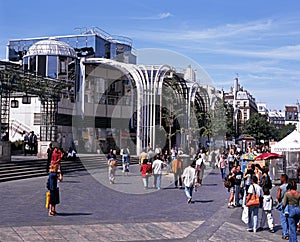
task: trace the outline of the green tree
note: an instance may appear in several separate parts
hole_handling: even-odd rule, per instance
[[[266,115],[262,115],[258,113],[254,113],[250,118],[245,124],[243,131],[243,134],[245,134],[249,135],[253,137],[258,141],[263,140],[269,140],[274,139],[276,140],[278,136],[278,131],[274,126],[274,125],[269,123]]]
[[[292,132],[296,129],[296,125],[294,124],[289,123],[289,124],[284,125],[279,131],[278,141],[282,139]]]

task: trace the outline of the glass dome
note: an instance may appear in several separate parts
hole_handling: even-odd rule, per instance
[[[53,39],[47,39],[49,40],[45,40],[39,41],[31,46],[28,50],[25,57],[32,56],[44,55],[49,56],[60,56],[77,58],[77,55],[75,51],[71,46],[64,42],[55,40]]]

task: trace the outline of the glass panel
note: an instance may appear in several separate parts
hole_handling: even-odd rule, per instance
[[[57,78],[57,56],[48,56],[48,71],[47,76],[51,78]]]

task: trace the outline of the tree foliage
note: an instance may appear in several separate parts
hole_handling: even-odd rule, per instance
[[[250,118],[245,124],[243,131],[243,133],[249,135],[253,137],[258,141],[263,140],[277,140],[278,136],[278,131],[274,126],[274,125],[268,122],[268,119],[266,115],[262,115],[258,113],[254,113]]]

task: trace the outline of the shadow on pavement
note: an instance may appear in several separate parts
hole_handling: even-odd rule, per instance
[[[214,200],[194,200],[193,203],[210,203],[214,202]]]
[[[202,184],[202,186],[217,186],[219,184]]]
[[[67,217],[70,216],[89,216],[94,214],[92,213],[57,213],[57,216]]]

